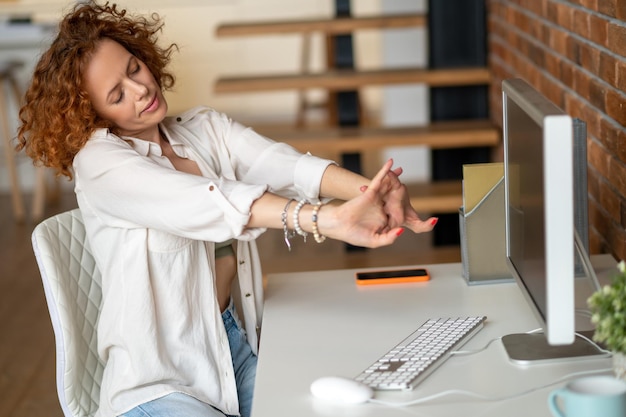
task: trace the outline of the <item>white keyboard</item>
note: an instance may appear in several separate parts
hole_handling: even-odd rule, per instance
[[[429,319],[403,341],[391,349],[379,359],[354,379],[378,390],[411,390],[447,359],[450,352],[460,347],[482,328],[486,317],[476,317]]]

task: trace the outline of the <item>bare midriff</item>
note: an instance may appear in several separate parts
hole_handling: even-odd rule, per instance
[[[232,284],[236,274],[236,260],[234,255],[226,255],[228,256],[216,257],[215,261],[216,279],[216,286],[218,302],[222,313],[228,306],[230,301]]]

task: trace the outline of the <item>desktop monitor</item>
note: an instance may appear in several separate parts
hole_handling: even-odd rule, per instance
[[[511,273],[542,326],[542,333],[507,335],[502,339],[511,360],[523,363],[594,355],[600,353],[594,345],[576,336],[575,299],[575,259],[581,259],[589,280],[595,281],[584,246],[576,235],[574,215],[574,190],[573,119],[524,81],[520,79],[503,80],[503,109],[506,261]]]

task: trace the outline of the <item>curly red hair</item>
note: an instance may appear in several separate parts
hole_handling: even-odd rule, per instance
[[[25,104],[19,111],[21,123],[18,133],[17,150],[24,150],[35,162],[56,169],[58,174],[72,178],[71,168],[73,159],[97,128],[111,127],[109,122],[98,117],[92,106],[83,84],[83,70],[101,40],[107,38],[118,42],[147,66],[162,89],[170,89],[174,84],[174,76],[165,70],[176,44],[161,49],[157,44],[157,36],[163,25],[156,13],[147,18],[142,16],[131,16],[123,9],[118,9],[116,4],[99,5],[91,1],[86,4],[79,4],[60,21],[58,34],[48,50],[42,55],[35,69],[31,83],[25,95]]]

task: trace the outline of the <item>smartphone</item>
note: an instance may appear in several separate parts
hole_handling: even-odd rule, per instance
[[[390,284],[393,283],[421,282],[428,281],[430,277],[427,269],[421,268],[415,268],[417,269],[394,270],[385,270],[361,272],[356,272],[356,281],[358,285]]]

